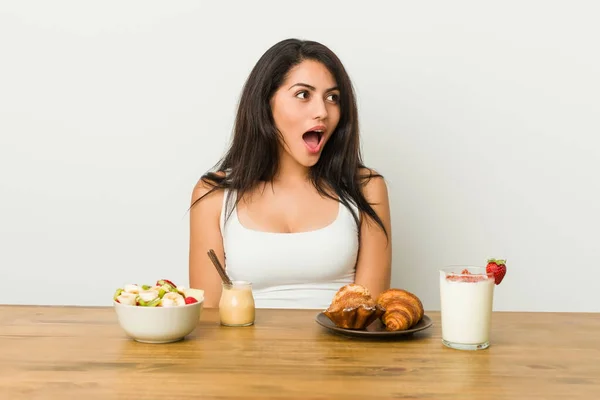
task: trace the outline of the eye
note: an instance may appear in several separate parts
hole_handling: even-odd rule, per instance
[[[301,99],[307,99],[309,95],[308,91],[300,91],[294,96]]]
[[[327,100],[333,103],[337,104],[339,101],[339,94],[335,94],[335,93],[327,96]]]

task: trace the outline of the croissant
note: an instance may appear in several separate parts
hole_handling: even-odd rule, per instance
[[[373,299],[368,289],[358,284],[348,284],[339,289],[335,295],[330,305],[323,313],[337,326],[346,329],[363,329],[370,325],[375,320],[383,315],[384,311]]]
[[[360,306],[373,307],[377,304],[373,299],[368,289],[358,284],[347,284],[339,289],[335,295],[329,308],[329,310],[337,310],[349,308],[355,308]]]
[[[380,318],[388,331],[397,331],[409,329],[418,323],[422,318],[424,314],[422,303],[416,295],[405,290],[399,289],[388,289],[380,294],[377,300],[377,304],[386,310]]]

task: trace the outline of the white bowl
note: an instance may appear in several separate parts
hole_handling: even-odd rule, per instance
[[[114,308],[120,325],[127,335],[138,342],[149,343],[168,343],[181,340],[196,328],[200,318],[203,307],[203,298],[196,303],[181,306],[165,307],[149,307],[124,305],[114,301]]]

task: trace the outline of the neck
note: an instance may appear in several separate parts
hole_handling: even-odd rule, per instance
[[[289,184],[307,183],[309,179],[309,168],[300,164],[289,155],[285,150],[281,149],[279,159],[279,169],[273,181],[286,185]]]

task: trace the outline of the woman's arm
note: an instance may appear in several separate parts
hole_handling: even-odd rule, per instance
[[[363,192],[366,199],[371,205],[383,223],[388,233],[388,238],[379,225],[365,215],[361,215],[361,232],[359,240],[359,252],[356,270],[355,283],[365,286],[371,293],[372,297],[376,300],[379,294],[390,287],[391,275],[392,243],[392,234],[389,201],[387,187],[382,177],[373,177],[364,185]]]
[[[204,290],[204,307],[217,307],[220,299],[222,282],[218,273],[207,254],[210,249],[214,250],[220,262],[224,265],[224,254],[223,243],[220,228],[220,217],[223,198],[224,194],[222,189],[211,193],[203,198],[191,208],[190,213],[189,273],[189,287]],[[201,180],[195,187],[192,194],[192,204],[199,198],[207,193],[211,187]]]

